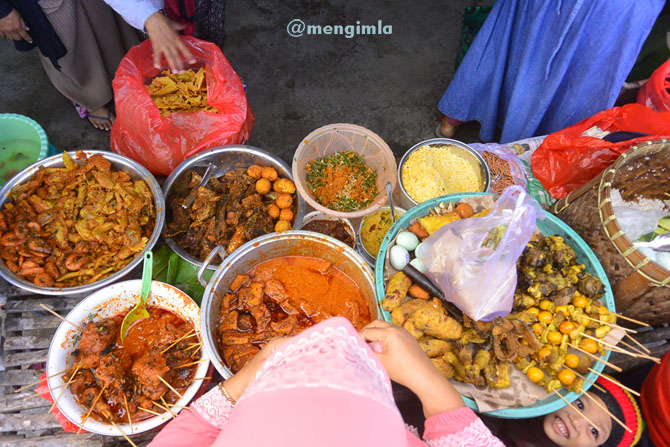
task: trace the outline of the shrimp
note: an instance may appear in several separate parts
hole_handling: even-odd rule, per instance
[[[39,287],[52,287],[54,284],[54,279],[49,273],[45,272],[41,272],[36,275],[33,282]]]
[[[24,243],[24,239],[14,233],[6,233],[0,237],[0,245],[7,247],[15,247]]]
[[[68,270],[73,271],[77,271],[81,269],[88,261],[88,256],[84,256],[75,254],[70,254],[65,260],[65,265]]]

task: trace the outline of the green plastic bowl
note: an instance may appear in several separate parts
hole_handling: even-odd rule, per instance
[[[47,157],[49,146],[46,134],[40,125],[32,119],[22,115],[14,114],[0,114],[0,188],[16,174],[28,166]]]
[[[536,221],[538,228],[545,235],[560,235],[573,247],[576,253],[578,262],[585,265],[586,271],[596,276],[602,281],[605,291],[602,302],[610,311],[615,312],[615,304],[611,287],[605,272],[595,254],[582,238],[566,224],[554,215],[547,213],[545,219]],[[496,195],[491,193],[464,193],[447,195],[429,200],[410,209],[398,219],[390,229],[382,242],[375,266],[375,278],[377,299],[381,302],[385,295],[384,273],[385,261],[390,244],[400,230],[408,227],[413,219],[425,216],[432,209],[442,203],[459,202],[462,198],[485,195]],[[565,402],[553,393],[544,399],[537,402],[533,406],[503,409],[485,413],[488,415],[503,418],[518,419],[533,418],[551,413],[565,406]],[[570,403],[580,396],[573,392],[567,392],[562,388],[561,393]],[[466,396],[462,396],[467,406],[474,410],[479,411],[476,402]],[[598,377],[595,373],[591,372],[585,376],[588,381],[595,382]],[[593,369],[599,372],[603,371],[605,365],[601,362],[597,362]],[[391,323],[390,313],[382,309],[383,319]],[[587,391],[591,384],[585,381],[583,391]],[[606,361],[611,354],[608,350],[602,358]]]

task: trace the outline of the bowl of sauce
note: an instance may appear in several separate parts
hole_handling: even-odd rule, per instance
[[[337,217],[326,214],[319,211],[313,211],[304,217],[302,226],[298,229],[305,231],[311,231],[327,235],[336,239],[352,247],[356,247],[356,234],[353,226],[349,220],[345,218]]]
[[[381,208],[374,213],[363,218],[360,223],[358,235],[359,239],[359,251],[370,265],[374,266],[375,261],[383,240],[385,236],[393,224],[393,220],[390,207],[386,206]],[[395,216],[398,220],[407,210],[398,207],[394,207]]]

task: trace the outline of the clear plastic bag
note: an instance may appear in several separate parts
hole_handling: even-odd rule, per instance
[[[497,316],[504,316],[511,312],[517,280],[516,263],[535,231],[537,218],[544,219],[544,213],[538,203],[521,186],[509,186],[496,202],[490,214],[483,217],[463,219],[451,223],[441,228],[427,238],[417,251],[417,256],[426,266],[426,274],[444,293],[446,297],[473,320],[490,321]]]
[[[484,156],[484,152],[489,152],[496,155],[509,164],[510,172],[514,184],[527,188],[527,183],[523,168],[521,163],[521,159],[517,156],[511,148],[505,145],[494,143],[470,143],[469,145],[477,151],[480,155]]]

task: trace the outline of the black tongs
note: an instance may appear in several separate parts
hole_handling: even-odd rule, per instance
[[[448,312],[452,317],[460,323],[463,323],[463,312],[452,303],[447,300],[443,292],[436,286],[422,273],[410,264],[407,264],[402,270],[408,277],[431,295],[440,299]]]

